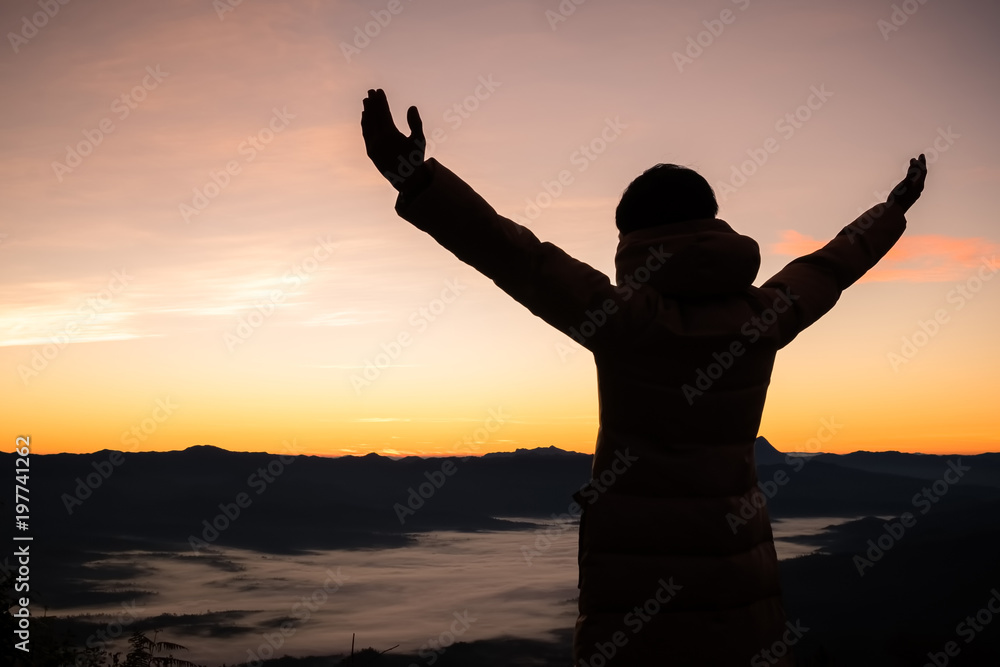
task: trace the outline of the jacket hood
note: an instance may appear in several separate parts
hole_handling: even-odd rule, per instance
[[[756,240],[735,232],[725,221],[713,218],[670,223],[638,230],[620,236],[615,259],[617,285],[647,283],[661,293],[679,296],[704,296],[740,292],[752,285],[760,266],[760,250]]]

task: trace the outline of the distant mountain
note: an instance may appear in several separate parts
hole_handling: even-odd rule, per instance
[[[574,452],[561,449],[553,446],[529,449],[519,448],[512,452],[495,452],[485,454],[481,457],[486,459],[495,458],[526,457],[551,457],[576,458],[584,456],[590,459],[592,455]]]
[[[939,455],[902,453],[897,451],[883,452],[861,451],[843,455],[821,454],[816,456],[815,460],[868,472],[890,474],[928,480],[939,479],[949,467],[949,461],[960,460],[971,469],[963,476],[963,483],[988,486],[1000,486],[1000,453],[988,453],[970,456],[962,455]]]
[[[758,436],[754,444],[754,453],[757,466],[784,464],[786,461],[786,454],[779,451],[763,436]]]
[[[123,453],[105,450],[91,454],[36,455],[32,457],[33,520],[41,529],[95,543],[113,537],[184,545],[207,530],[202,521],[209,521],[233,503],[248,520],[237,520],[219,536],[219,543],[268,550],[267,533],[261,525],[291,534],[280,549],[407,545],[413,532],[445,529],[472,530],[521,527],[496,517],[547,517],[567,513],[573,493],[589,479],[593,456],[550,447],[461,458],[406,457],[396,460],[374,454],[333,458],[310,456],[282,457],[276,454],[231,451],[200,444],[182,451]],[[905,510],[927,481],[941,478],[955,460],[968,469],[949,493],[955,500],[972,502],[996,498],[1000,487],[1000,455],[954,457],[888,453],[825,454],[803,459],[786,457],[761,436],[754,445],[759,477],[773,516],[885,514]]]
[[[374,454],[333,458],[230,451],[202,444],[182,451],[126,453],[105,450],[91,454],[32,455],[32,530],[38,540],[47,541],[54,566],[60,558],[83,564],[91,552],[135,548],[206,552],[217,546],[233,546],[275,553],[297,553],[312,549],[399,547],[413,543],[415,533],[439,530],[521,530],[533,528],[532,520],[571,516],[572,496],[590,477],[592,456],[551,447],[462,458],[406,458],[395,460]],[[772,517],[889,515],[913,509],[913,500],[933,473],[940,477],[953,457],[826,455],[791,462],[761,437],[756,444],[759,479]],[[961,457],[971,472],[948,489],[948,504],[957,507],[1000,499],[1000,484],[974,484],[993,480],[997,456]]]

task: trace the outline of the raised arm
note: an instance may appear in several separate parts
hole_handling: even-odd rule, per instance
[[[407,118],[412,134],[407,138],[395,127],[384,92],[370,89],[362,116],[362,128],[368,155],[379,170],[399,192],[396,208],[399,215],[430,235],[459,258],[490,278],[502,289],[536,315],[587,347],[597,344],[609,333],[620,302],[619,294],[605,274],[571,257],[555,245],[541,241],[528,229],[500,215],[464,181],[435,160],[424,160],[424,139],[420,117],[415,107],[409,107]],[[592,334],[588,336],[580,333],[586,323]],[[603,324],[592,328],[596,320]]]
[[[836,237],[819,250],[794,260],[762,285],[762,290],[778,290],[787,294],[792,307],[778,317],[779,346],[784,346],[801,331],[816,321],[833,307],[844,290],[855,282],[876,264],[891,248],[901,236],[906,226],[905,214],[922,193],[927,170],[925,157],[922,153],[918,158],[911,159],[907,175],[891,192],[886,202],[873,207],[840,231]]]

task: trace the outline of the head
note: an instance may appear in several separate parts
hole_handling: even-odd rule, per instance
[[[616,211],[616,225],[623,235],[635,230],[681,221],[704,218],[715,218],[718,212],[718,205],[714,192],[708,182],[695,171],[675,164],[657,164],[633,180],[624,192]]]

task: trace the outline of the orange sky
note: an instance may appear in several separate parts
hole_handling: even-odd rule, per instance
[[[30,433],[36,453],[165,450],[206,443],[237,450],[278,451],[290,440],[304,453],[471,453],[550,445],[589,453],[596,435],[596,382],[592,358],[393,213],[394,192],[367,161],[358,124],[367,88],[384,87],[399,121],[409,103],[420,107],[434,156],[462,176],[501,212],[613,276],[614,206],[630,179],[658,161],[693,166],[717,188],[723,219],[760,242],[764,257],[757,285],[794,257],[818,247],[901,179],[909,157],[925,151],[930,169],[926,194],[911,212],[908,233],[886,260],[778,357],[760,433],[782,450],[972,452],[1000,450],[997,390],[1000,289],[995,194],[1000,183],[997,74],[1000,52],[992,37],[1000,12],[991,0],[916,3],[913,15],[894,13],[892,2],[588,2],[561,16],[558,2],[269,2],[67,3],[48,17],[38,3],[15,0],[0,7],[4,132],[0,138],[0,386],[4,438]],[[552,202],[540,194],[564,170],[572,180]]]

